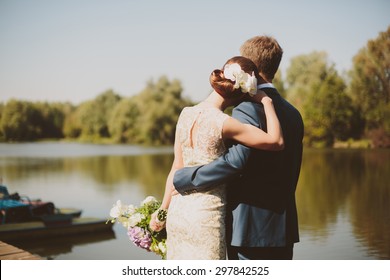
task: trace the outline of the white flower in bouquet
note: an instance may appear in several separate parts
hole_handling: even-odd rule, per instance
[[[151,215],[161,206],[161,202],[156,199],[152,196],[148,196],[141,202],[139,208],[132,205],[123,205],[119,199],[113,206],[110,212],[111,219],[107,220],[113,223],[117,222],[122,224],[127,230],[127,234],[132,242],[136,246],[153,252],[159,255],[164,259],[166,255],[166,232],[165,228],[157,232],[152,231],[149,227],[149,223],[151,219]]]
[[[141,207],[142,206],[146,204],[158,203],[156,202],[158,202],[155,197],[151,196],[146,197],[141,203]]]
[[[127,206],[123,205],[122,204],[120,200],[118,200],[113,206],[111,210],[110,211],[110,216],[113,218],[117,218],[121,216],[126,210]]]
[[[165,242],[159,242],[158,245],[159,250],[165,255],[166,253],[166,249],[167,251],[166,246]]]
[[[128,220],[128,226],[130,227],[134,227],[138,225],[145,217],[143,214],[139,213],[135,213],[129,217]]]
[[[136,208],[132,205],[124,205],[119,199],[113,206],[111,210],[110,209],[111,222],[113,223],[116,221],[122,224],[126,229],[129,225],[129,217],[130,217],[136,212]]]

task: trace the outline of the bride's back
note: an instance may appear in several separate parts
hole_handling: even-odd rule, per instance
[[[196,105],[196,106],[184,108],[178,120],[176,135],[176,141],[179,141],[181,145],[183,158],[184,166],[190,166],[207,164],[217,158],[225,152],[225,147],[222,136],[223,122],[229,117],[216,107]]]

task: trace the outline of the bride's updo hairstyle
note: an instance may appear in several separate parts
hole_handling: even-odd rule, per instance
[[[225,67],[230,64],[238,64],[244,72],[250,75],[254,75],[258,81],[259,79],[258,71],[256,65],[249,59],[241,56],[237,56],[228,60],[221,69],[216,69],[211,73],[210,78],[210,83],[213,89],[224,98],[228,99],[231,98],[235,98],[244,97],[247,93],[243,92],[241,87],[235,88],[236,82],[229,79],[225,77],[224,72]]]

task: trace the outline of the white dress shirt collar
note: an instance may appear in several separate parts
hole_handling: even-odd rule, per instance
[[[258,87],[258,89],[269,88],[275,88],[273,84],[271,83],[262,83],[264,84],[259,84]]]

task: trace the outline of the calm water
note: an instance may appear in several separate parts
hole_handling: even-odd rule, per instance
[[[295,247],[294,259],[345,259],[349,260],[370,259],[390,259],[390,150],[317,150],[305,149],[297,195],[301,240]],[[137,204],[147,196],[153,195],[161,200],[166,177],[173,159],[172,148],[148,148],[120,145],[91,145],[60,143],[36,143],[32,144],[0,144],[0,175],[10,191],[47,201],[53,201],[57,207],[74,207],[83,209],[83,216],[89,216],[106,218],[113,204],[119,199],[128,204]],[[125,229],[119,225],[115,225],[113,234],[87,235],[74,237],[31,242],[27,240],[12,243],[15,245],[50,259],[115,259],[119,260],[134,259],[159,259],[156,255],[137,248],[128,241]]]

